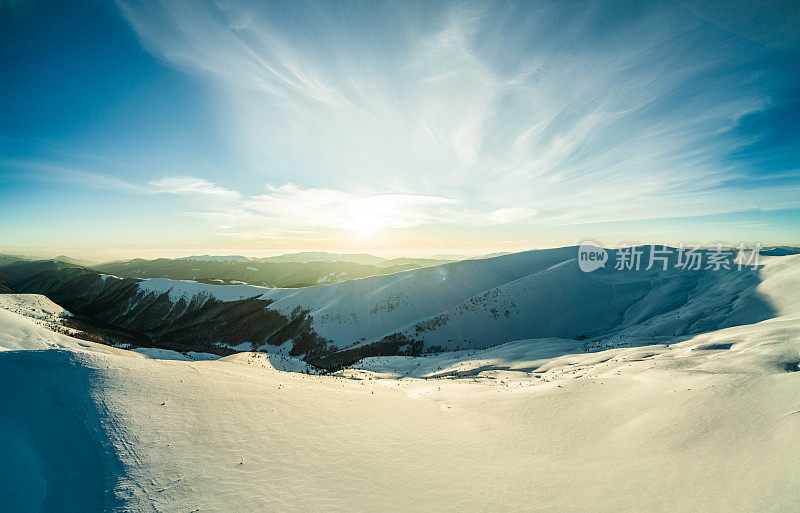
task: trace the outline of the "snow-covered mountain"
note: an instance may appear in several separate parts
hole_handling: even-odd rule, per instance
[[[218,511],[484,511],[613,512],[643,509],[654,512],[694,511],[713,512],[792,511],[800,499],[797,471],[800,429],[800,262],[796,256],[766,260],[753,293],[772,308],[769,320],[685,336],[636,336],[633,324],[628,347],[585,353],[582,340],[549,338],[515,341],[490,348],[419,356],[376,356],[328,376],[307,375],[301,361],[269,354],[244,352],[221,358],[159,350],[127,351],[57,333],[67,312],[42,295],[0,293],[0,510],[17,512],[108,511],[155,512]],[[165,293],[171,301],[199,295],[192,284],[172,284]],[[223,295],[223,287],[199,292],[229,300],[245,290]],[[713,290],[697,297],[701,303],[725,288],[715,280]],[[123,282],[107,276],[106,280],[123,297]],[[165,283],[150,282],[145,288],[167,290]],[[632,321],[638,314],[634,307],[624,318]],[[669,301],[669,297],[654,295],[651,301]]]
[[[591,273],[581,272],[576,262],[577,248],[571,247],[518,253],[480,260],[472,260],[300,289],[274,289],[244,285],[223,286],[164,279],[123,279],[72,266],[42,263],[19,262],[2,268],[0,280],[17,291],[44,293],[77,314],[112,326],[148,336],[152,346],[226,354],[242,347],[291,354],[323,368],[338,368],[368,356],[407,354],[485,348],[514,340],[552,338],[579,340],[587,348],[623,345],[632,337],[669,337],[694,334],[770,319],[781,305],[765,300],[763,291],[781,265],[796,265],[798,256],[763,258],[763,269],[682,270],[671,259],[667,269],[619,271],[610,267]]]

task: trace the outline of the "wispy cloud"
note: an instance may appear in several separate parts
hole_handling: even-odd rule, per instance
[[[309,188],[285,185],[249,197],[191,177],[165,178],[151,183],[164,191],[217,196],[232,203],[226,211],[206,211],[224,226],[263,222],[295,229],[354,226],[369,217],[376,227],[402,228],[440,222],[488,224],[531,221],[556,225],[604,221],[693,216],[744,210],[797,207],[800,179],[736,187],[753,176],[726,158],[747,142],[732,131],[742,117],[765,108],[769,98],[751,63],[759,50],[677,8],[630,6],[629,12],[610,15],[602,3],[538,3],[534,5],[422,4],[298,4],[279,10],[259,3],[223,2],[202,5],[179,2],[135,3],[120,1],[121,10],[148,49],[171,63],[209,78],[224,94],[219,104],[243,153],[250,157],[254,169],[275,181],[305,183]]]
[[[186,176],[178,176],[176,177],[164,177],[160,179],[151,181],[149,184],[155,187],[154,192],[160,192],[178,194],[198,195],[206,197],[215,197],[228,200],[237,200],[240,196],[238,192],[216,185],[201,178]]]
[[[39,181],[48,182],[54,181],[80,185],[86,187],[119,191],[136,194],[146,194],[152,192],[152,188],[132,181],[125,180],[109,174],[96,171],[92,168],[85,169],[74,165],[27,159],[14,158],[0,160],[0,166],[7,172],[20,171],[33,176]]]

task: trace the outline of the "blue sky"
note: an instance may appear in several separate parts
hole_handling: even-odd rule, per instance
[[[261,254],[308,249],[367,251],[379,254],[472,253],[574,244],[588,238],[610,245],[627,242],[800,244],[800,10],[791,2],[494,2],[147,2],[25,2],[0,2],[0,98],[0,251],[42,254],[67,253],[88,258],[151,257],[203,252]]]

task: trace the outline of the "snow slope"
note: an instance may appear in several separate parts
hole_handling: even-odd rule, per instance
[[[0,507],[10,511],[124,511],[128,512],[245,511],[543,511],[550,512],[686,511],[721,512],[794,511],[800,499],[800,367],[800,264],[792,256],[770,261],[755,291],[774,315],[760,322],[681,336],[650,335],[630,324],[623,347],[583,354],[583,341],[553,338],[518,341],[487,349],[416,357],[372,357],[331,377],[279,371],[303,364],[262,354],[241,353],[211,362],[158,359],[73,339],[48,330],[36,310],[58,315],[58,308],[37,296],[0,296],[0,385]]]
[[[52,268],[33,263],[2,268],[12,289],[47,294],[77,313],[117,328],[145,336],[156,346],[169,349],[226,354],[239,347],[286,353],[321,368],[336,369],[367,356],[413,354],[464,349],[477,350],[516,340],[551,338],[580,339],[590,348],[615,346],[630,338],[694,335],[733,326],[758,322],[778,315],[781,305],[760,292],[765,280],[781,265],[796,266],[800,255],[762,258],[761,269],[688,271],[675,268],[674,255],[668,270],[617,271],[608,267],[589,274],[579,271],[576,247],[523,252],[478,260],[467,260],[443,265],[304,288],[280,289],[243,285],[213,285],[181,280],[117,278],[81,268]],[[642,259],[647,262],[648,247]]]
[[[64,311],[44,296],[0,294],[0,484],[0,511],[17,512],[54,511],[102,511],[104,505],[113,506],[120,504],[113,491],[113,475],[118,464],[103,432],[99,416],[90,396],[91,372],[85,362],[109,355],[132,354],[128,352],[72,338],[47,329]]]
[[[689,335],[771,318],[793,294],[784,294],[768,303],[762,291],[765,280],[782,281],[771,277],[783,267],[797,267],[800,256],[763,257],[760,270],[685,271],[678,269],[626,272],[606,269],[590,274],[579,271],[573,247],[520,253],[476,261],[466,261],[393,274],[346,281],[337,284],[296,289],[271,289],[247,286],[220,286],[152,279],[138,283],[143,291],[169,295],[173,302],[211,297],[223,301],[256,297],[271,301],[269,307],[290,319],[299,311],[307,312],[313,332],[356,355],[356,350],[386,340],[416,341],[429,350],[481,349],[515,340],[554,337],[586,339],[593,343],[611,338]]]
[[[329,285],[290,289],[274,289],[244,285],[226,286],[162,279],[151,279],[140,282],[139,286],[143,291],[160,294],[167,293],[174,303],[181,299],[189,300],[195,297],[208,297],[226,301],[251,297],[257,297],[274,301],[269,307],[287,315],[299,308],[310,311],[314,328],[320,335],[339,343],[373,339],[389,333],[394,329],[439,313],[443,310],[454,307],[473,295],[544,269],[574,257],[575,248],[562,248],[553,250],[526,252],[495,259],[461,262],[391,274],[351,280]]]

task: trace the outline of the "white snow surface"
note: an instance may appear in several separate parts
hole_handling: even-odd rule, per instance
[[[77,340],[47,329],[47,319],[58,315],[58,306],[36,295],[0,295],[0,384],[0,507],[10,511],[102,511],[151,512],[224,511],[535,511],[550,512],[687,511],[720,512],[795,511],[800,500],[800,300],[800,259],[776,256],[766,262],[757,292],[774,310],[774,316],[761,322],[730,327],[689,337],[652,337],[631,327],[623,347],[591,353],[580,353],[581,341],[568,339],[521,340],[486,349],[417,357],[369,358],[332,376],[305,375],[302,361],[248,352],[210,361],[155,359],[136,353]]]
[[[131,351],[153,359],[190,361],[205,360],[215,360],[220,358],[219,356],[214,354],[190,351],[185,353],[181,353],[176,351],[157,348],[134,348]]]

